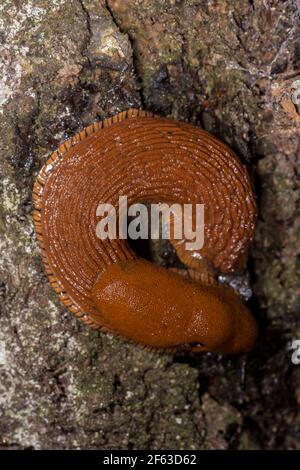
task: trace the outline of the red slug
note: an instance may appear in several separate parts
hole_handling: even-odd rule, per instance
[[[256,220],[256,204],[250,180],[246,170],[232,151],[223,143],[205,131],[192,125],[156,116],[142,110],[130,110],[88,127],[60,146],[42,168],[34,187],[34,219],[37,237],[41,245],[44,264],[50,281],[64,305],[88,325],[112,331],[129,340],[155,348],[172,349],[188,348],[195,351],[210,351],[222,353],[240,353],[248,351],[254,346],[257,334],[256,321],[235,292],[214,280],[215,272],[231,272],[243,265],[252,239]],[[178,256],[193,275],[191,279],[137,257],[125,239],[100,239],[95,235],[98,221],[97,210],[99,203],[109,203],[117,208],[120,195],[128,196],[128,206],[138,202],[156,203],[205,204],[204,245],[197,253],[184,249],[183,240],[172,240]]]

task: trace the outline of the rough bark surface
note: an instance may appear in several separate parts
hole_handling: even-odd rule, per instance
[[[291,341],[300,338],[299,318],[300,300],[299,272],[300,268],[299,108],[291,100],[292,83],[300,76],[300,53],[299,2],[292,0],[215,1],[188,0],[2,0],[0,7],[0,176],[0,252],[0,448],[163,449],[256,449],[299,448],[300,367],[291,363]],[[45,278],[33,230],[31,192],[34,179],[40,167],[58,143],[86,125],[131,107],[140,107],[200,125],[228,142],[249,166],[255,178],[260,213],[256,236],[249,263],[249,272],[254,293],[249,303],[262,328],[258,348],[246,357],[226,358],[209,354],[184,356],[150,352],[110,335],[89,330],[61,306]]]

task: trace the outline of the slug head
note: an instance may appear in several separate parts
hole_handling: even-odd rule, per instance
[[[257,329],[255,321],[248,310],[232,291],[221,286],[205,286],[193,281],[186,281],[179,275],[141,259],[118,262],[111,265],[99,277],[92,290],[92,298],[97,310],[92,317],[95,322],[101,324],[127,338],[150,347],[168,349],[189,349],[195,351],[208,351],[222,353],[245,353],[254,346],[257,334]]]

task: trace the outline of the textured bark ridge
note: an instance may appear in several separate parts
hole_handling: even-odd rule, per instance
[[[291,342],[300,338],[299,319],[300,292],[299,279],[300,238],[299,191],[299,107],[291,99],[291,92],[300,76],[299,2],[295,1],[249,1],[144,0],[36,0],[2,0],[0,7],[1,74],[0,79],[0,236],[1,250],[0,275],[0,448],[144,448],[159,449],[298,448],[299,444],[300,369],[291,362]],[[249,167],[255,178],[259,209],[259,222],[246,276],[227,276],[224,280],[249,295],[248,277],[254,292],[248,304],[261,326],[261,338],[258,348],[246,357],[223,359],[215,355],[178,355],[155,353],[85,327],[60,305],[46,280],[33,230],[31,192],[37,172],[58,144],[84,127],[132,107],[142,107],[149,111],[198,124],[228,143]],[[164,262],[163,253],[156,256]]]

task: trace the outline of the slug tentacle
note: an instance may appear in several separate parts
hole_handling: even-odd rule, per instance
[[[222,286],[214,285],[213,271],[231,272],[242,264],[248,247],[252,239],[256,220],[256,206],[250,180],[245,168],[230,149],[213,136],[194,126],[155,116],[142,110],[129,110],[102,122],[88,127],[58,148],[43,167],[36,181],[34,189],[34,219],[37,237],[41,245],[45,267],[50,281],[63,303],[86,323],[95,328],[104,327],[139,343],[159,348],[173,348],[189,344],[192,349],[225,352],[244,352],[253,346],[256,335],[256,325],[250,313],[234,293]],[[127,195],[129,206],[138,202],[174,202],[180,204],[204,204],[205,216],[204,246],[194,255],[184,249],[184,240],[172,241],[179,257],[187,266],[190,278],[200,279],[193,281],[137,258],[125,239],[101,240],[97,237],[97,206],[106,202],[117,208],[120,195]],[[203,272],[197,276],[197,269]]]

